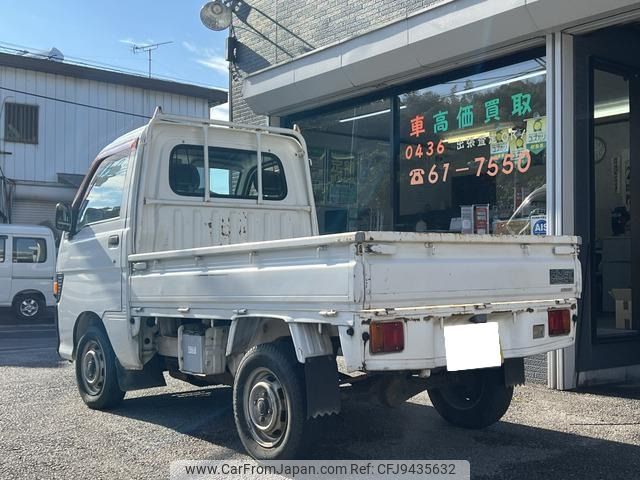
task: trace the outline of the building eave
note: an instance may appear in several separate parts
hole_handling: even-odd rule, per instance
[[[628,0],[610,0],[606,2],[586,2],[582,0],[451,0],[437,2],[411,16],[388,24],[359,36],[308,53],[288,62],[270,67],[247,76],[244,81],[242,96],[255,113],[276,116],[287,115],[364,94],[450,69],[507,53],[511,50],[544,44],[544,35],[549,32],[623,11],[640,8],[640,2]]]

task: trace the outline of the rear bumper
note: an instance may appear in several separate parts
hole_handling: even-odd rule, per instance
[[[465,313],[442,315],[424,311],[406,311],[371,315],[367,312],[363,312],[356,318],[353,335],[348,335],[341,329],[341,342],[347,368],[351,371],[399,371],[433,369],[447,366],[444,336],[444,326],[469,325],[471,317],[481,314],[486,322],[496,322],[498,326],[502,358],[521,358],[571,346],[575,342],[576,322],[572,319],[569,334],[549,337],[547,312],[551,308],[562,308],[571,309],[572,317],[576,318],[576,301],[568,301],[559,306],[557,301],[543,302],[512,310],[500,310],[500,306],[492,306],[487,312]],[[404,349],[399,352],[371,354],[367,340],[371,321],[402,320],[404,324]],[[534,325],[536,328],[539,338],[534,338]],[[543,335],[539,336],[540,325],[543,325]]]

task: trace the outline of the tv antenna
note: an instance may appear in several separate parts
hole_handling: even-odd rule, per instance
[[[152,44],[140,45],[134,44],[132,47],[132,51],[135,55],[139,52],[148,52],[148,75],[150,79],[151,77],[152,53],[152,51],[156,50],[160,46],[170,44],[174,41],[168,41],[166,42],[156,43]]]

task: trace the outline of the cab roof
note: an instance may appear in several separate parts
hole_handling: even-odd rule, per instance
[[[148,126],[148,124],[145,125],[130,131],[122,135],[103,148],[98,155],[97,158],[103,158],[107,153],[112,152],[122,146],[126,144],[131,142],[140,137],[143,132]]]
[[[19,224],[0,224],[0,235],[17,234],[22,235],[32,235],[49,236],[53,236],[53,232],[49,227],[37,225]]]

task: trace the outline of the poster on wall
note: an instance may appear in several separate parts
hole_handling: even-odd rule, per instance
[[[313,166],[311,169],[311,177],[313,190],[315,201],[321,203],[325,201],[326,183],[325,177],[326,159],[326,150],[323,148],[311,148],[308,149],[308,154]]]
[[[330,151],[329,160],[329,199],[329,203],[335,204],[346,205],[352,204],[356,202],[357,192],[356,158],[350,153],[335,151]]]
[[[500,129],[495,131],[495,137],[491,134],[490,143],[490,154],[493,156],[497,156],[509,153],[510,145],[510,140],[511,136],[509,127],[504,129]]]
[[[612,156],[611,161],[611,170],[615,193],[619,196],[619,202],[628,209],[630,208],[631,199],[630,176],[630,168],[629,151],[625,149]]]
[[[531,234],[536,235],[547,235],[547,219],[546,215],[532,215],[530,220],[531,224]]]
[[[546,116],[541,116],[526,120],[525,148],[534,154],[538,154],[546,148]]]

